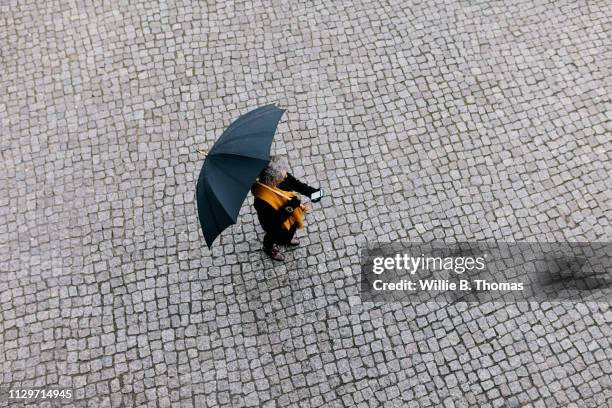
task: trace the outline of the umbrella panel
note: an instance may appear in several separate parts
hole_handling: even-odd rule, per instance
[[[207,163],[207,181],[213,193],[226,212],[235,222],[242,204],[245,199],[252,184],[260,172],[267,165],[268,161],[259,159],[223,154],[219,154],[208,158]],[[226,170],[231,168],[231,172]]]

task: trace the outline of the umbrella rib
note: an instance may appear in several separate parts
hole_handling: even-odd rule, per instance
[[[212,204],[210,195],[204,194],[204,199],[206,200],[208,208],[212,210],[213,206],[213,202]],[[221,230],[217,221],[216,217],[212,216],[211,219],[215,225],[216,232],[217,231]],[[210,189],[209,185],[208,187],[207,185],[208,189]]]
[[[259,160],[266,163],[266,165],[269,161],[269,159],[265,159],[258,157],[249,156],[245,154],[241,153],[240,154],[234,153],[225,152],[221,152],[219,153],[215,153],[211,156],[213,157],[220,156],[231,156],[244,159],[245,157],[251,159],[255,160]]]
[[[271,109],[276,108],[274,105],[268,105],[260,108],[260,111],[255,110],[247,113],[241,116],[228,127],[224,132],[224,133],[235,130],[235,128],[242,126],[252,121],[253,120],[258,119],[265,114],[267,114]],[[243,121],[239,120],[243,118]],[[246,118],[243,116],[248,116]]]
[[[210,150],[209,155],[214,154],[212,155],[223,154],[229,154],[240,157],[249,157],[253,159],[267,160],[269,159],[264,159],[260,157],[253,156],[246,153],[242,153],[238,154],[229,152],[222,151],[228,143],[234,143],[243,142],[239,139],[230,139],[232,140],[227,140],[221,144],[217,144]],[[267,134],[267,132],[258,132],[256,133],[249,133],[249,136],[261,137],[265,137]],[[245,135],[241,136],[242,139]]]
[[[209,183],[207,183],[207,186],[209,190],[215,198],[220,205],[219,207],[223,210],[224,213],[232,222],[233,225],[236,221],[233,218],[228,212],[223,204],[223,202],[216,193]]]
[[[247,157],[253,159],[260,160],[268,162],[270,158],[267,158],[257,157],[253,155],[249,155],[248,153],[242,153],[236,154],[238,153],[224,152],[226,151],[217,152],[218,149],[214,149],[216,150],[211,153],[208,154],[213,156],[222,155],[229,155],[242,158]],[[262,132],[258,133],[256,134],[265,134]],[[222,146],[223,149],[223,147],[226,143],[225,142]],[[227,142],[234,142],[234,140],[230,141]]]
[[[218,170],[223,172],[223,174],[230,178],[236,182],[240,185],[248,189],[250,188],[250,186],[237,178],[232,174],[228,172],[224,172],[222,170],[215,162],[214,160],[210,160],[211,165],[212,165],[218,169]],[[212,157],[216,157],[224,155],[239,157],[243,156],[232,154],[221,153],[214,156]],[[260,159],[254,159],[257,160],[262,160]]]
[[[223,211],[223,213],[233,222],[231,223],[235,223],[235,222],[231,216],[227,211],[224,206],[222,202],[214,190],[210,185],[208,181],[205,184],[205,189],[208,190],[220,205],[219,206]],[[208,195],[206,195],[206,199],[211,209],[213,208],[213,206]],[[215,218],[215,223],[218,228],[220,226],[219,225],[216,221],[216,219]]]
[[[198,201],[198,214],[202,230],[206,239],[207,244],[209,247],[213,244],[208,242],[206,230],[209,228],[205,228],[202,216],[201,217],[200,212],[205,210],[204,209],[207,207],[212,210],[212,204],[209,195],[204,191],[204,194],[202,194],[202,198],[203,202]],[[215,231],[220,231],[219,225],[215,217],[211,217],[212,224],[214,222]],[[208,190],[208,186],[207,183],[203,183],[202,189]],[[199,182],[198,185],[199,188]]]
[[[258,114],[248,118],[243,122],[242,122],[235,126],[230,125],[223,133],[221,137],[224,135],[230,133],[227,131],[234,131],[238,128],[243,127],[241,126],[247,125],[253,121],[258,119],[268,113],[268,110],[260,112]],[[217,148],[222,146],[231,141],[235,139],[228,139],[223,141],[212,148],[218,147]],[[278,126],[278,122],[280,121],[280,116],[277,122],[276,121],[276,126]],[[284,111],[280,114],[282,118],[282,115]]]
[[[232,123],[226,129],[223,133],[226,133],[232,131],[237,127],[243,125],[243,122],[239,119],[243,118],[247,120],[257,118],[271,109],[277,107],[273,104],[269,104],[271,105],[266,105],[249,112],[239,117]],[[244,118],[245,115],[249,115],[249,117]],[[251,114],[254,117],[250,118]]]

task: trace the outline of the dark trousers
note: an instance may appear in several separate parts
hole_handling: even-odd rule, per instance
[[[288,231],[283,228],[273,233],[266,233],[263,242],[264,248],[268,249],[272,247],[273,244],[277,244],[284,245],[289,244],[296,232],[297,228],[296,223],[293,223]]]

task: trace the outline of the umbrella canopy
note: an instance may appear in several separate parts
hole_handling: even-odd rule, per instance
[[[241,207],[252,185],[261,171],[266,167],[270,160],[270,148],[279,121],[285,111],[273,105],[267,105],[256,109],[241,116],[228,127],[209,151],[201,170],[196,187],[196,195],[199,219],[206,242],[209,248],[220,233],[231,224],[235,224]]]

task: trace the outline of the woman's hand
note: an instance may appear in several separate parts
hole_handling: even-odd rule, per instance
[[[304,203],[303,205],[302,203],[302,208],[305,213],[308,213],[312,211],[312,207],[310,203]]]
[[[294,196],[287,202],[287,204],[289,207],[296,208],[301,205],[301,202],[299,198],[300,197]]]

